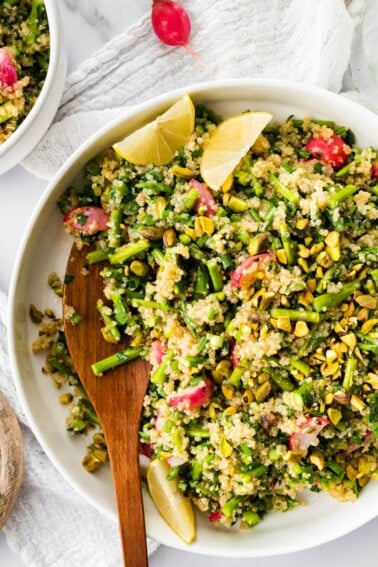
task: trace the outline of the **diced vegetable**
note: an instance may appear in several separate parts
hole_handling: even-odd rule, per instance
[[[341,167],[346,164],[350,152],[350,148],[340,136],[335,134],[328,139],[320,137],[314,137],[305,145],[305,149],[314,157],[324,163],[329,164],[337,168]]]
[[[194,207],[196,212],[201,211],[202,214],[209,217],[215,215],[217,210],[216,202],[212,194],[207,187],[203,184],[192,178],[189,183],[190,186],[198,191],[199,196],[195,203]]]
[[[274,260],[274,255],[270,253],[264,253],[246,258],[234,271],[231,276],[231,285],[232,289],[244,289],[250,286],[257,277],[257,273],[261,270],[265,270],[268,263]]]
[[[178,409],[181,411],[190,411],[202,406],[206,406],[210,401],[213,388],[213,383],[209,378],[205,378],[201,383],[193,387],[189,387],[181,393],[169,396],[169,405]]]
[[[65,215],[63,221],[65,225],[70,232],[79,232],[91,234],[108,229],[109,215],[101,207],[89,206],[85,206],[74,209]]]
[[[8,51],[5,47],[0,49],[0,84],[2,83],[8,86],[13,86],[17,82],[18,78],[16,68]]]
[[[316,444],[320,433],[330,422],[329,418],[321,417],[311,417],[298,423],[298,429],[293,433],[291,435],[289,439],[289,449],[295,451],[306,453],[309,447]]]

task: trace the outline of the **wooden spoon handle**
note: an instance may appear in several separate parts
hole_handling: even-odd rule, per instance
[[[125,567],[148,567],[148,560],[146,538],[144,524],[143,499],[140,478],[139,451],[138,436],[139,424],[129,423],[125,420],[116,419],[112,425],[103,427],[104,434],[109,452],[118,511],[119,526]],[[139,526],[138,530],[132,529],[132,526]],[[118,426],[123,420],[124,426]]]
[[[0,393],[0,529],[4,526],[11,513],[17,497],[22,482],[24,467],[23,441],[19,424],[15,415],[5,396]]]

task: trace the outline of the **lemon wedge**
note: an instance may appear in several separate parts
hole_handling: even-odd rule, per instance
[[[194,541],[196,535],[195,518],[191,501],[183,495],[178,486],[177,479],[170,480],[166,479],[170,469],[166,462],[158,459],[154,459],[149,463],[147,471],[147,481],[150,494],[153,501],[157,509],[165,521],[172,529],[184,542],[188,544]]]
[[[146,165],[150,164],[159,165],[163,165],[169,162],[173,157],[178,148],[186,145],[190,138],[194,130],[195,116],[195,107],[189,95],[185,96],[172,105],[169,109],[155,119],[139,129],[127,136],[121,141],[113,145],[115,152],[124,159],[136,165]]]
[[[209,187],[215,191],[219,190],[241,160],[247,153],[265,127],[272,120],[272,115],[266,112],[247,112],[227,119],[218,125],[211,136],[203,154],[200,169],[202,178]]]

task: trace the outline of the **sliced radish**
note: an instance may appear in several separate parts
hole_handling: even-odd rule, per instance
[[[306,453],[308,449],[311,445],[315,445],[319,434],[325,426],[326,427],[330,422],[329,418],[322,417],[310,417],[298,423],[298,429],[290,435],[289,442],[289,449]]]
[[[378,179],[378,161],[377,161],[373,163],[371,169],[371,175],[373,179]]]
[[[335,134],[328,139],[325,139],[321,137],[315,137],[308,141],[304,148],[314,157],[325,164],[329,164],[335,167],[341,167],[346,164],[350,152],[350,148],[340,136]]]
[[[212,381],[208,378],[206,378],[197,385],[186,389],[179,394],[176,394],[169,396],[168,401],[170,406],[180,410],[181,411],[189,411],[208,404],[211,398],[213,387]]]
[[[151,347],[152,355],[150,361],[154,368],[155,367],[159,366],[162,361],[165,354],[166,354],[166,350],[160,340],[156,340],[152,342]]]
[[[8,86],[13,86],[18,80],[17,72],[11,57],[6,48],[0,48],[0,82]]]
[[[222,518],[222,514],[221,510],[217,510],[219,511],[211,511],[209,515],[209,520],[210,522],[214,522],[218,521]]]
[[[238,366],[238,359],[236,351],[236,342],[234,341],[232,341],[231,347],[231,351],[230,355],[232,367],[235,368]]]
[[[99,231],[105,230],[108,228],[109,216],[101,207],[89,206],[83,206],[72,210],[65,215],[63,221],[66,226],[70,231],[77,232],[81,232],[89,234],[93,234]]]
[[[372,435],[372,434],[369,430],[365,435],[361,443],[359,444],[353,443],[349,443],[346,449],[346,453],[349,454],[363,447],[370,439]]]
[[[215,215],[217,210],[217,205],[215,200],[213,196],[206,186],[194,179],[189,181],[190,187],[198,190],[199,196],[196,202],[194,207],[196,212],[201,208],[207,209],[203,215],[209,217]]]
[[[154,453],[154,451],[152,445],[148,443],[141,442],[140,445],[140,453],[150,459],[153,457]]]
[[[275,259],[274,255],[270,253],[263,253],[246,258],[234,271],[231,275],[231,289],[246,289],[256,280],[255,275],[261,270],[265,270],[267,261],[270,261]]]

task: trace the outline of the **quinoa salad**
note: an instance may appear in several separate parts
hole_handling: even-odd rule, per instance
[[[378,153],[376,147],[358,148],[348,127],[328,121],[290,116],[282,123],[273,121],[268,125],[217,193],[205,185],[200,173],[201,156],[219,120],[208,108],[196,105],[194,133],[185,147],[179,148],[171,162],[163,166],[136,166],[119,157],[112,148],[85,166],[85,188],[70,187],[59,201],[65,227],[80,247],[91,244],[87,265],[103,261],[104,296],[96,305],[103,318],[102,336],[115,345],[125,333],[130,337],[129,358],[141,356],[151,363],[150,385],[145,400],[140,430],[141,452],[150,459],[165,461],[169,468],[168,476],[214,525],[254,527],[271,511],[287,511],[303,503],[303,491],[324,492],[341,501],[353,501],[378,472]],[[59,321],[51,311],[44,314],[31,307],[32,319],[41,324],[40,336],[33,346],[36,352],[47,348],[46,370],[59,388],[66,381],[73,385],[72,393],[62,394],[60,402],[70,404],[68,430],[77,434],[99,425],[71,364]],[[82,464],[91,472],[107,461],[106,444],[97,431]],[[106,380],[106,371],[118,362],[116,354],[113,361],[93,361],[93,371]],[[61,296],[63,283],[53,274],[48,282]],[[80,324],[80,313],[68,312],[73,324]]]
[[[50,41],[47,16],[43,0],[0,0],[0,144],[6,141],[23,121],[35,103],[44,83],[49,63],[49,49]]]

